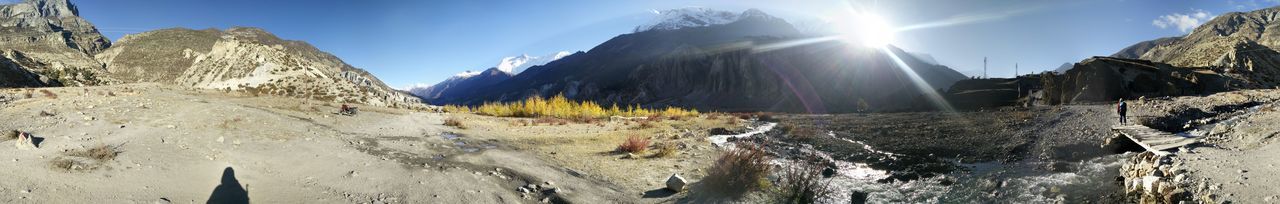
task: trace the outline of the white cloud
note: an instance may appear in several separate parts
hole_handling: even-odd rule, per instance
[[[1206,11],[1198,9],[1192,9],[1191,13],[1175,13],[1161,16],[1151,22],[1152,24],[1162,29],[1170,28],[1174,28],[1184,33],[1188,32],[1203,23],[1208,21],[1213,17]]]

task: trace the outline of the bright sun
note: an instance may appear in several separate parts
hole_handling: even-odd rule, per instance
[[[871,14],[862,14],[856,16],[855,26],[850,27],[851,31],[845,31],[849,34],[855,35],[864,45],[871,47],[883,47],[893,42],[895,31],[884,19],[877,15]]]

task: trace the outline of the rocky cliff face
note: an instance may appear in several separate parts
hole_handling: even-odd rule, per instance
[[[96,56],[113,76],[128,82],[159,82],[199,88],[249,92],[249,93],[318,99],[328,101],[359,103],[381,106],[401,106],[420,103],[417,98],[390,88],[365,71],[348,65],[333,55],[323,52],[304,42],[284,40],[258,28],[235,27],[224,31],[214,30],[166,29],[125,36],[111,48]]]
[[[53,86],[62,85],[91,85],[109,83],[114,80],[104,77],[102,65],[90,56],[110,47],[110,41],[100,34],[94,26],[79,16],[75,6],[64,0],[27,0],[20,3],[0,5],[0,60],[7,63],[0,63],[5,71],[16,75],[0,77],[0,86],[9,87]],[[37,80],[19,80],[34,78]]]
[[[1109,102],[1122,98],[1190,95],[1214,93],[1239,88],[1242,81],[1216,73],[1208,68],[1178,67],[1167,64],[1142,60],[1104,57],[1094,57],[1075,64],[1073,68],[1060,75],[1051,73],[1042,74],[1041,78],[1043,85],[1043,104],[1063,104],[1097,102]]]
[[[545,65],[531,68],[509,79],[462,97],[440,100],[441,103],[473,105],[491,101],[513,101],[536,95],[545,96],[561,94],[575,100],[590,100],[605,104],[638,104],[646,106],[675,106],[696,108],[702,110],[730,111],[853,112],[859,110],[858,104],[867,104],[872,111],[899,111],[932,109],[923,94],[913,83],[909,75],[897,66],[893,59],[880,50],[837,41],[826,41],[773,49],[771,45],[790,44],[812,38],[800,36],[793,26],[781,19],[772,17],[755,10],[750,10],[728,23],[666,29],[653,29],[618,36],[583,53],[574,54]],[[897,48],[890,48],[891,52],[900,58],[930,86],[927,90],[944,89],[965,76],[944,66],[928,64]]]
[[[1280,85],[1280,78],[1275,74],[1280,74],[1280,58],[1275,49],[1280,46],[1280,6],[1249,12],[1234,12],[1221,15],[1196,28],[1188,35],[1155,46],[1140,55],[1141,59],[1167,63],[1174,66],[1187,67],[1204,67],[1242,81],[1241,86],[1248,88],[1267,88]]]

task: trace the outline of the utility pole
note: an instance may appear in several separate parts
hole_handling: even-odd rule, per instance
[[[987,57],[984,57],[984,68],[983,77],[984,79],[987,78],[987,67],[988,61]]]
[[[1017,78],[1018,76],[1018,65],[1019,64],[1015,63],[1015,73],[1014,78]]]

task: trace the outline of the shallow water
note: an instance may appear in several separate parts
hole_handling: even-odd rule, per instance
[[[1111,200],[1107,196],[1123,191],[1114,181],[1119,174],[1119,169],[1126,156],[1122,154],[1113,154],[1090,158],[1071,163],[1056,162],[1056,171],[1046,170],[1050,162],[1033,161],[970,163],[961,163],[936,157],[936,161],[949,162],[960,169],[943,175],[893,182],[882,182],[893,176],[894,170],[878,169],[869,164],[839,160],[832,161],[838,169],[836,175],[827,179],[835,190],[834,195],[822,202],[827,203],[849,203],[851,194],[856,191],[866,193],[869,203],[1011,203],[1095,202]],[[842,138],[829,133],[833,137],[862,145],[863,152],[853,154],[884,155],[876,158],[895,158],[901,154],[879,150],[862,142]],[[802,146],[805,150],[825,158],[848,158]],[[797,162],[788,158],[780,158],[773,161],[781,167],[796,166],[787,164]],[[748,134],[731,135],[731,137],[742,137],[757,136],[766,131],[752,131]],[[777,125],[773,123],[757,123],[760,127]]]

